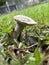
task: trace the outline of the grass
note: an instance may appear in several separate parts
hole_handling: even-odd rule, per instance
[[[15,15],[20,15],[21,14],[21,15],[25,15],[30,17],[39,23],[38,24],[43,24],[43,25],[46,25],[49,26],[49,3],[42,4],[35,6],[34,7],[32,6],[32,7],[29,7],[20,11],[14,11],[8,14],[0,16],[0,39],[3,34],[3,37],[4,37],[4,32],[11,32],[12,29],[10,28],[14,26],[14,19],[13,18]],[[36,52],[37,50],[35,52],[36,59],[39,56],[39,53],[38,52]],[[35,65],[35,63],[34,62],[30,62],[30,64],[27,64],[27,65],[30,65],[32,64]],[[9,42],[7,40],[8,37],[5,37],[5,42]],[[39,63],[39,58],[36,60]],[[49,35],[47,34],[47,36]],[[40,43],[39,41],[38,43]],[[37,30],[38,31],[38,29]],[[40,33],[39,33],[40,34]],[[49,37],[48,37],[49,38]],[[37,54],[36,54],[37,53]],[[26,58],[27,59],[27,58]]]
[[[2,15],[2,16],[0,16],[0,22],[4,22],[3,24],[10,21],[10,20],[11,22],[15,20],[13,18],[15,15],[20,15],[21,14],[21,15],[25,15],[30,17],[39,23],[39,24],[44,24],[49,26],[49,3],[42,4],[35,6],[34,7],[32,6],[32,7],[29,7],[20,11],[14,11],[6,15]],[[5,21],[5,22],[4,21]]]

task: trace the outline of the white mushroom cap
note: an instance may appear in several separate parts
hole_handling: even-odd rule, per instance
[[[30,18],[26,16],[22,15],[16,15],[18,16],[14,16],[14,20],[18,22],[19,23],[30,25],[37,24],[37,22],[36,22]]]

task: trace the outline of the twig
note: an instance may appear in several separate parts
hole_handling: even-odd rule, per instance
[[[31,49],[29,48],[33,47],[39,43],[35,43],[37,44],[34,44],[26,48],[23,49]]]
[[[27,50],[31,48],[32,47],[33,47],[39,43],[35,43],[37,44],[34,44],[28,47],[24,48],[15,48],[18,50]]]

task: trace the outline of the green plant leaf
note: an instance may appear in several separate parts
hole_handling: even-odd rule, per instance
[[[35,54],[36,64],[37,65],[40,63],[41,59],[40,53],[36,47],[34,54]]]
[[[18,59],[13,59],[12,62],[13,65],[20,65],[20,63]]]

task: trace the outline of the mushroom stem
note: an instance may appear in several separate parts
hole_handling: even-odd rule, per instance
[[[20,34],[24,28],[25,26],[17,22],[14,32],[13,38],[14,37],[15,39],[19,39],[18,38]]]

